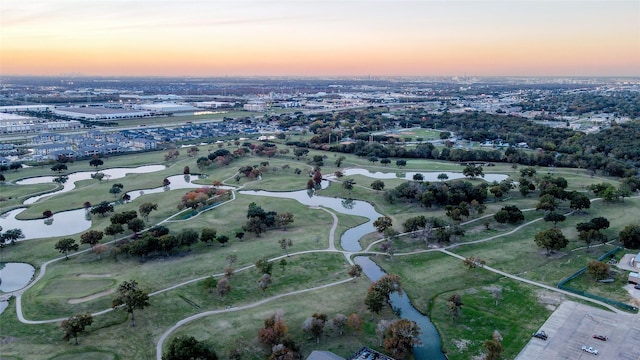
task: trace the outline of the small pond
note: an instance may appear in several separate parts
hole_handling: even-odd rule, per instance
[[[400,179],[413,180],[413,176],[418,173],[423,175],[424,181],[434,182],[439,180],[437,175],[444,174],[448,176],[447,180],[466,178],[461,172],[448,172],[444,171],[434,172],[405,172],[401,171],[395,172],[370,172],[369,170],[360,168],[351,168],[342,171],[345,176],[360,175],[377,179]],[[500,174],[486,174],[482,179],[488,182],[492,182],[494,181],[499,182],[508,178],[508,175]]]
[[[105,180],[111,180],[125,177],[128,174],[136,174],[157,172],[165,169],[165,165],[148,165],[135,168],[113,168],[101,170],[99,171],[105,175]],[[86,180],[91,179],[91,175],[96,173],[98,171],[85,171],[68,174],[68,180],[62,185],[64,185],[63,189],[53,192],[28,198],[24,202],[25,205],[32,204],[43,198],[73,190],[77,181]],[[33,184],[52,183],[56,176],[41,176],[37,177],[29,178],[17,181],[16,184],[23,185]]]
[[[0,291],[6,293],[22,289],[30,282],[35,272],[35,268],[29,264],[23,263],[11,263],[0,263]]]
[[[26,240],[38,238],[64,236],[75,234],[89,229],[91,225],[91,221],[86,218],[84,209],[79,209],[55,213],[51,218],[47,219],[20,220],[15,217],[27,208],[19,208],[0,215],[0,226],[5,230],[17,228],[22,230],[25,238],[20,240]]]

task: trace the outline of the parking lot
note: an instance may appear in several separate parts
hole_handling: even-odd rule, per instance
[[[640,360],[640,314],[618,314],[570,301],[564,301],[539,330],[545,331],[548,337],[547,341],[532,337],[529,342],[516,358],[516,360],[583,359],[599,359]],[[598,356],[586,352],[581,349],[585,345],[598,350]],[[608,337],[608,341],[603,341],[593,338],[593,335],[602,335]]]

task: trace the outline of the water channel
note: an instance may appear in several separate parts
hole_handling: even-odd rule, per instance
[[[277,198],[293,199],[307,206],[322,206],[343,214],[365,217],[369,221],[348,230],[341,236],[340,243],[343,249],[350,252],[362,251],[359,241],[363,236],[374,231],[373,222],[382,215],[370,204],[365,201],[318,196],[312,191],[303,190],[287,192],[253,191],[248,190],[239,192],[246,195],[253,195]],[[6,229],[17,227],[23,229],[26,239],[38,237],[47,237],[69,235],[88,229],[92,223],[84,218],[84,209],[73,210],[54,214],[53,223],[45,226],[42,219],[22,221],[15,219],[15,215],[25,209],[17,209],[0,217],[0,226]],[[440,338],[434,326],[427,317],[414,308],[406,294],[400,295],[393,293],[390,300],[392,307],[400,310],[401,316],[415,322],[420,326],[422,333],[421,337],[422,345],[414,348],[415,359],[446,360],[440,346]],[[170,189],[195,188],[207,186],[191,183],[191,176],[176,175],[168,178],[171,182],[170,186],[139,190],[128,192],[132,200],[145,194],[166,191]],[[23,269],[16,277],[10,275],[18,272],[13,271],[7,275],[8,289],[0,287],[1,292],[14,291],[27,285],[33,275],[34,270]],[[385,272],[367,256],[358,256],[353,260],[362,266],[364,273],[373,281],[377,281]],[[411,179],[416,172],[403,173],[405,177],[400,177],[395,173],[372,173],[365,169],[346,169],[344,175],[360,175],[380,179],[402,178]],[[69,174],[71,185],[57,192],[27,199],[24,204],[33,203],[41,198],[73,189],[75,186],[74,182],[85,178],[72,179]],[[22,180],[18,184],[32,184],[52,181],[53,177],[40,177]],[[487,174],[483,180],[490,181],[500,181],[506,179],[507,175]],[[426,181],[435,181],[440,172],[422,173]],[[60,222],[67,233],[54,235],[53,224],[59,225]],[[146,168],[147,172],[159,171],[164,167],[159,164],[135,169]],[[463,174],[446,172],[449,179],[462,178]],[[6,302],[0,302],[0,314],[6,307]],[[321,188],[326,188],[330,182],[323,180]],[[10,263],[5,265],[5,270],[10,264],[13,269],[13,264],[31,266],[27,264]],[[131,174],[131,169],[117,169]],[[0,280],[5,273],[0,271]],[[29,275],[28,279],[18,279]],[[90,176],[92,172],[84,172]]]
[[[372,205],[366,202],[357,200],[348,200],[314,195],[313,192],[302,190],[291,192],[247,191],[241,191],[240,194],[292,199],[309,206],[322,206],[340,213],[366,217],[368,221],[345,232],[341,237],[340,244],[343,249],[352,252],[362,251],[359,241],[364,235],[374,231],[373,222],[382,215],[375,211]],[[399,309],[402,317],[414,321],[419,325],[422,332],[420,339],[423,345],[414,348],[414,355],[416,359],[442,360],[446,359],[441,350],[439,334],[429,318],[414,308],[406,294],[400,295],[393,293],[390,298],[391,306],[395,309]],[[364,272],[371,281],[376,281],[384,275],[384,271],[368,257],[358,256],[353,260],[362,266]]]

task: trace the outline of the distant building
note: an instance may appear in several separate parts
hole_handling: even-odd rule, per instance
[[[108,120],[145,117],[151,116],[151,112],[146,111],[99,107],[63,107],[54,109],[52,112],[56,114],[74,119],[87,120]]]
[[[253,111],[258,112],[265,111],[267,108],[267,104],[264,102],[251,102],[243,105],[243,109],[247,111]]]

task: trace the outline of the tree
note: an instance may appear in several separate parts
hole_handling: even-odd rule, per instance
[[[190,246],[198,242],[199,238],[199,235],[195,230],[191,229],[183,229],[177,236],[178,243],[182,246],[186,246],[188,250],[189,248],[190,250]]]
[[[407,161],[402,159],[401,160],[397,160],[395,164],[396,164],[397,167],[401,168],[406,166],[407,165]]]
[[[202,285],[203,289],[209,293],[213,293],[213,289],[217,289],[217,284],[218,282],[216,278],[212,276],[209,276],[202,281]]]
[[[369,288],[366,296],[364,301],[367,308],[373,315],[377,314],[384,308],[385,302],[385,297],[382,292],[377,289],[372,283]]]
[[[277,213],[275,217],[275,225],[281,227],[282,227],[283,231],[286,231],[287,226],[294,222],[294,216],[293,214],[289,212],[284,212],[286,213]]]
[[[68,260],[68,255],[67,257],[68,252],[72,251],[76,251],[79,249],[79,245],[75,243],[75,240],[71,238],[63,238],[56,243],[54,247],[55,249],[64,254],[66,259]]]
[[[104,216],[108,213],[114,211],[113,205],[108,202],[104,201],[94,206],[90,209],[91,214],[99,214],[103,216]]]
[[[633,224],[631,225],[627,225],[619,234],[619,239],[623,244],[626,248],[635,249],[640,248],[640,225]]]
[[[285,252],[287,257],[289,256],[288,252],[288,248],[292,246],[292,241],[293,240],[284,238],[278,241],[278,242],[280,246]]]
[[[93,321],[92,314],[79,314],[62,321],[61,326],[64,332],[63,339],[68,340],[74,337],[75,345],[78,345],[78,335],[83,332],[84,332],[86,327],[91,325]]]
[[[68,169],[66,164],[60,163],[55,163],[51,168],[51,170],[56,172],[59,173]]]
[[[138,288],[138,284],[134,279],[129,281],[125,281],[118,286],[118,297],[113,300],[112,304],[112,308],[117,308],[121,306],[130,314],[131,314],[132,326],[136,326],[134,314],[134,310],[142,310],[150,305],[148,293],[143,291]]]
[[[363,323],[361,316],[355,313],[351,313],[353,314],[350,314],[347,320],[347,325],[354,333],[358,333],[361,331]]]
[[[143,220],[138,218],[134,218],[127,223],[127,228],[132,231],[132,232],[137,234],[145,228],[145,224]]]
[[[371,188],[377,191],[383,190],[385,186],[385,183],[381,180],[375,180],[370,184]]]
[[[103,160],[99,159],[96,158],[89,161],[89,165],[94,167],[96,168],[103,165],[104,164]]]
[[[216,239],[217,234],[217,230],[213,228],[203,228],[201,231],[200,237],[200,241],[209,245]]]
[[[418,346],[422,344],[420,339],[421,331],[416,322],[405,319],[393,321],[386,330],[385,335],[384,347],[386,352],[390,353],[395,359],[404,359],[409,358],[412,354],[414,346]]]
[[[447,174],[445,173],[440,173],[437,177],[437,179],[441,181],[445,181],[449,178]]]
[[[219,235],[221,236],[217,236],[216,240],[223,246],[229,241],[229,237],[226,235]]]
[[[114,184],[109,191],[109,193],[113,194],[114,197],[117,197],[117,193],[118,194],[122,191],[122,187],[116,186],[119,184]]]
[[[114,239],[119,234],[124,232],[124,227],[120,224],[116,224],[112,223],[104,229],[104,234],[108,236],[113,236]]]
[[[227,263],[228,262],[230,268],[237,260],[237,255],[233,254],[226,256]]]
[[[592,277],[593,275],[595,282],[601,279],[608,278],[610,273],[610,267],[607,263],[599,261],[592,260],[587,263],[587,271]]]
[[[15,244],[16,241],[25,237],[21,229],[20,229],[14,228],[16,229],[11,229],[7,230],[2,234],[0,234],[0,246],[2,246],[6,244],[7,243]],[[1,231],[1,226],[0,229]]]
[[[223,302],[224,302],[224,297],[231,291],[231,287],[229,283],[229,281],[227,277],[223,277],[217,282],[216,289],[217,294],[218,294]]]
[[[388,229],[392,227],[393,226],[391,218],[384,216],[378,218],[374,221],[373,225],[379,233],[383,233]]]
[[[288,329],[284,320],[281,313],[277,312],[268,318],[264,319],[264,327],[258,331],[258,338],[261,343],[271,348],[273,346],[282,342],[286,335],[287,335]]]
[[[424,175],[420,173],[415,173],[417,174],[414,174],[412,178],[413,178],[414,181],[421,182],[424,180]]]
[[[450,296],[447,302],[447,306],[453,322],[455,322],[459,317],[461,313],[461,310],[463,303],[462,303],[460,295],[456,294],[452,294],[454,295]]]
[[[567,239],[559,229],[555,228],[544,230],[536,234],[534,240],[537,246],[546,249],[548,255],[554,250],[559,250],[564,248],[569,244]]]
[[[127,224],[132,220],[136,218],[137,218],[137,214],[135,210],[131,210],[133,211],[126,211],[118,213],[113,214],[110,218],[110,222],[113,224],[120,224],[122,225]]]
[[[569,197],[570,201],[570,208],[576,210],[574,211],[579,212],[583,209],[589,209],[591,204],[591,203],[588,196],[582,193],[580,193],[573,191],[575,192],[570,193]]]
[[[162,360],[186,360],[190,359],[197,360],[217,360],[218,358],[216,352],[210,349],[202,342],[200,342],[191,336],[181,335],[172,340],[169,344],[168,351],[162,355]]]
[[[536,210],[550,211],[554,211],[558,206],[556,199],[553,195],[547,194],[545,194],[540,197],[538,204],[536,206]]]
[[[148,203],[148,202],[140,205],[138,210],[141,216],[145,218],[146,221],[148,221],[149,214],[153,211],[158,209],[158,207],[157,203]]]
[[[242,226],[243,230],[253,233],[257,236],[255,237],[260,237],[260,233],[261,234],[266,231],[266,226],[263,221],[263,220],[257,217],[251,217],[244,226]]]
[[[477,257],[473,256],[472,256],[465,258],[463,261],[464,265],[470,269],[470,270],[473,269],[476,276],[477,276],[477,268],[479,267],[483,267],[486,263],[486,261]]]
[[[562,214],[553,211],[548,213],[544,215],[544,221],[551,222],[553,222],[554,226],[555,227],[556,227],[558,222],[560,222],[565,221],[566,217]]]
[[[268,258],[264,257],[255,262],[255,266],[261,274],[267,274],[271,275],[273,267],[273,262],[268,262]]]
[[[356,184],[355,180],[351,179],[347,179],[342,182],[342,188],[350,193],[353,189],[354,185]]]
[[[92,250],[97,256],[99,261],[101,258],[101,254],[107,251],[108,249],[108,247],[106,245],[102,244],[96,244],[92,249]]]
[[[524,220],[524,216],[521,210],[515,206],[509,205],[511,206],[506,206],[494,214],[494,218],[497,222],[501,223],[505,223],[516,224],[521,222]]]
[[[479,176],[484,178],[483,168],[480,166],[476,166],[473,164],[468,164],[463,171],[463,175],[472,179],[473,179]]]
[[[185,166],[183,169],[183,173],[184,175],[188,175],[190,174],[190,170],[189,166]]]
[[[241,231],[239,231],[235,233],[235,237],[240,241],[242,241],[243,238],[245,233]]]
[[[339,168],[340,166],[341,168],[342,161],[344,161],[346,159],[345,156],[340,156],[336,158],[335,162],[335,166]]]
[[[312,337],[316,338],[316,343],[320,343],[319,342],[321,336],[327,320],[327,315],[320,313],[314,313],[311,317],[306,319],[302,327],[305,332],[309,333]]]
[[[348,317],[341,313],[335,315],[333,319],[331,320],[334,328],[339,332],[339,335],[343,335],[344,331],[344,328],[347,322]]]
[[[314,174],[312,178],[314,182],[315,186],[320,186],[322,179],[322,175],[320,171],[318,169]]]
[[[355,279],[354,280],[362,275],[362,267],[358,264],[353,264],[349,269],[348,275]]]
[[[487,352],[486,356],[486,360],[498,360],[500,357],[503,350],[503,347],[501,342],[495,339],[489,339],[484,342],[484,347]]]
[[[271,275],[267,273],[263,273],[258,282],[258,285],[263,294],[266,293],[266,289],[269,287],[272,282]]]
[[[103,237],[103,232],[99,231],[91,230],[81,235],[81,239],[80,243],[83,244],[87,244],[91,246],[92,247],[99,243],[99,242]]]

